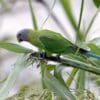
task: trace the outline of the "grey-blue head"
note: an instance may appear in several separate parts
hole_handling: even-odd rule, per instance
[[[24,41],[28,41],[28,34],[30,31],[30,29],[24,29],[20,31],[19,31],[17,35],[17,39],[19,42]]]

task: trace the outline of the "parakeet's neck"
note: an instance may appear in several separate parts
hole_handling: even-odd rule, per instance
[[[40,49],[42,49],[43,48],[41,43],[38,37],[39,37],[40,34],[36,31],[32,32],[34,31],[30,31],[29,35],[28,33],[29,37],[28,35],[29,39],[27,40],[32,44]]]

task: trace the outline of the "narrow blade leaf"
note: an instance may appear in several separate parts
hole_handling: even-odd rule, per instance
[[[62,65],[70,66],[76,68],[77,68],[90,72],[100,75],[100,70],[99,66],[95,66],[90,63],[85,63],[87,62],[80,61],[76,59],[68,58],[70,57],[65,56],[64,59],[61,60]]]
[[[0,42],[0,48],[2,48],[8,50],[12,52],[19,53],[31,53],[33,50],[26,48],[17,44],[4,42]]]
[[[33,27],[36,31],[38,28],[37,22],[34,11],[33,10],[32,4],[32,0],[28,0],[29,4],[30,11],[32,20],[33,26]]]
[[[45,71],[44,76],[44,80],[45,84],[47,87],[48,88],[54,92],[58,95],[62,97],[63,99],[64,100],[77,100],[75,98],[67,87],[62,84],[59,80],[52,75],[46,70]]]
[[[23,56],[21,57],[17,60],[17,61],[13,70],[9,75],[3,86],[2,88],[1,86],[0,93],[0,100],[5,100],[5,97],[6,99],[9,92],[12,88],[16,80],[16,79],[21,72],[31,64],[31,62],[28,62],[26,61],[28,57],[24,56]]]

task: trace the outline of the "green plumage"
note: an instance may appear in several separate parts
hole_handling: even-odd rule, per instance
[[[64,38],[63,36],[58,33],[48,30],[34,31],[30,30],[29,34],[28,35],[28,41],[32,44],[39,48],[40,49],[47,51],[45,52],[54,53],[60,54],[65,53],[70,53],[75,52],[76,49],[72,48],[75,47],[72,43]]]

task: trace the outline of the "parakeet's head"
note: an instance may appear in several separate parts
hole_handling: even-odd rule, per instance
[[[28,34],[30,33],[31,29],[24,29],[20,31],[19,31],[17,35],[17,38],[19,42],[24,41],[28,41]]]

